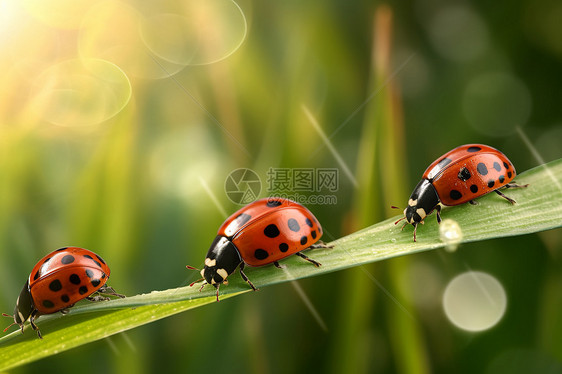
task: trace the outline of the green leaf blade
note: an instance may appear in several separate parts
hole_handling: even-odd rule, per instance
[[[158,291],[110,301],[77,305],[65,317],[59,313],[42,317],[37,321],[45,339],[39,340],[34,332],[27,325],[23,336],[18,330],[0,338],[0,370],[6,370],[82,345],[194,308],[215,302],[215,288],[206,285],[200,293],[198,287],[187,286],[162,291]],[[456,220],[463,232],[462,243],[533,233],[562,227],[562,160],[558,160],[525,172],[517,177],[517,183],[530,185],[526,188],[508,189],[506,194],[518,201],[514,206],[494,194],[489,194],[479,199],[478,207],[468,204],[443,209],[442,218]],[[247,274],[260,289],[270,285],[323,274],[390,258],[447,246],[439,238],[439,227],[433,216],[427,217],[425,225],[418,226],[418,241],[414,243],[410,224],[401,231],[401,224],[395,225],[396,216],[332,242],[335,248],[312,250],[306,254],[323,264],[319,269],[294,256],[283,260],[284,272],[270,266],[247,270]],[[237,276],[231,276],[229,285],[221,287],[221,301],[250,291],[247,285]]]

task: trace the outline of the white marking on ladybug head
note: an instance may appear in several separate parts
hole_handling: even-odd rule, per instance
[[[424,209],[422,208],[418,208],[416,211],[416,212],[420,217],[422,221],[426,217],[426,213]]]
[[[208,267],[212,267],[216,266],[216,259],[214,259],[206,258],[205,261],[205,265]]]
[[[228,272],[224,269],[220,268],[222,269],[217,269],[216,273],[224,280],[228,277]]]
[[[202,269],[200,272],[201,276],[204,277],[205,277],[205,269]]]
[[[18,310],[18,314],[19,320],[21,321],[22,325],[25,320],[25,318],[23,314]]]
[[[409,198],[408,205],[411,206],[416,206],[417,204],[417,198],[416,200],[410,199]]]

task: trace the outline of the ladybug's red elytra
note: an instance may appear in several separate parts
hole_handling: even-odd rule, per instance
[[[43,339],[39,329],[35,323],[35,319],[41,315],[55,313],[59,311],[65,312],[77,302],[83,299],[93,301],[108,300],[107,295],[123,297],[106,284],[110,274],[110,269],[103,259],[93,252],[86,249],[75,247],[65,247],[56,250],[42,258],[34,267],[17,300],[13,316],[14,322],[3,331],[15,324],[19,325],[23,334],[25,320],[29,319],[31,326],[37,333],[38,337]]]
[[[456,148],[441,156],[428,167],[424,173],[422,179],[415,188],[408,201],[408,206],[404,211],[404,217],[394,223],[396,224],[406,218],[406,222],[402,228],[411,223],[414,227],[413,237],[415,242],[417,225],[423,222],[426,216],[430,214],[435,210],[438,223],[442,222],[440,214],[441,208],[440,204],[447,206],[459,205],[468,202],[475,204],[475,199],[493,191],[514,205],[515,201],[498,190],[502,188],[527,187],[527,185],[518,185],[511,182],[516,175],[515,167],[504,154],[496,149],[486,145],[478,144],[468,144]]]
[[[238,268],[241,276],[255,292],[256,288],[244,273],[245,265],[256,267],[271,264],[280,267],[278,261],[294,254],[312,263],[317,267],[321,265],[300,252],[309,248],[323,248],[327,247],[320,239],[323,233],[321,225],[312,213],[305,207],[288,199],[270,197],[258,200],[237,211],[222,224],[205,258],[205,265],[201,272],[202,278],[192,283],[191,286],[199,281],[204,280],[202,287],[206,284],[212,284],[216,289],[216,297],[219,302],[219,285],[225,283],[228,276]],[[196,268],[186,266],[191,269]]]

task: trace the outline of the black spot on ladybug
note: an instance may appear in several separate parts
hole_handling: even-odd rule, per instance
[[[65,264],[69,264],[75,261],[75,260],[74,256],[70,255],[66,255],[61,259],[61,263],[67,265]]]
[[[290,218],[288,221],[288,226],[290,230],[294,232],[298,232],[300,230],[300,226],[297,221],[293,218]]]
[[[301,245],[305,245],[306,244],[308,240],[306,236],[302,236],[300,240]]]
[[[498,162],[494,162],[493,167],[495,170],[499,172],[500,170],[501,172],[501,167],[499,163]]]
[[[503,164],[505,168],[505,169],[509,169],[509,164],[505,162],[503,162]]]
[[[86,271],[85,272],[87,277],[89,278],[93,278],[94,274],[94,272],[90,269],[86,269]]]
[[[316,240],[317,234],[315,230],[312,230],[311,232],[311,236],[314,240],[315,238]]]
[[[473,193],[477,193],[478,191],[478,186],[474,184],[470,186],[470,191]]]
[[[63,247],[58,249],[54,252],[58,252],[63,251],[69,248],[67,247]]]
[[[264,233],[267,237],[272,238],[279,236],[280,232],[278,228],[275,224],[270,224],[264,229]]]
[[[77,285],[81,283],[81,281],[80,277],[76,274],[72,274],[71,276],[70,274],[69,280],[71,283]]]
[[[444,158],[438,162],[437,166],[441,169],[445,167],[447,165],[452,162],[452,160],[448,158]]]
[[[89,259],[93,261],[98,267],[101,267],[101,264],[97,261],[93,259],[94,258],[89,255],[84,255],[84,257]]]
[[[88,292],[88,288],[85,286],[81,286],[78,291],[79,293],[79,294],[83,295],[87,293]]]
[[[99,279],[92,279],[91,282],[92,286],[97,287],[98,287],[101,282]]]
[[[33,279],[36,280],[39,278],[40,271],[38,271],[34,274]]]
[[[504,183],[505,179],[505,176],[504,175],[500,175],[499,177],[499,181],[500,183]]]
[[[481,150],[481,147],[473,146],[472,146],[468,148],[467,151],[468,152],[472,153],[477,152]]]
[[[106,274],[102,272],[102,274],[101,278],[104,279],[106,276]]]
[[[105,262],[100,256],[96,255],[96,256],[101,263],[106,264]]]
[[[65,294],[61,296],[61,301],[65,302],[66,303],[70,301],[70,299],[68,295]]]
[[[311,229],[313,226],[313,224],[309,218],[306,218],[305,222]]]
[[[276,207],[282,205],[282,202],[278,200],[269,200],[266,205],[268,207],[272,207],[270,208]]]
[[[261,249],[256,249],[254,253],[255,258],[259,260],[263,260],[267,258],[269,255],[265,250]]]
[[[486,175],[488,174],[488,170],[485,164],[483,163],[478,163],[477,166],[477,172],[481,175]]]
[[[487,186],[490,188],[491,188],[495,185],[495,181],[494,180],[490,180],[487,182]]]
[[[471,175],[470,171],[465,167],[462,167],[459,172],[458,174],[458,178],[463,181],[468,181],[466,180],[470,179]]]
[[[509,171],[507,173],[508,178],[511,178],[512,177],[512,173],[513,172]]]
[[[53,302],[49,300],[44,300],[42,303],[43,306],[47,308],[53,308],[55,306]]]
[[[458,199],[462,198],[462,194],[457,190],[452,190],[451,189],[450,194],[451,199],[456,200],[460,200]]]
[[[60,291],[62,289],[62,285],[60,281],[61,280],[56,279],[52,281],[51,281],[49,285],[49,289],[54,292]]]
[[[279,244],[279,250],[282,252],[287,252],[289,248],[288,244],[286,243],[283,243]]]

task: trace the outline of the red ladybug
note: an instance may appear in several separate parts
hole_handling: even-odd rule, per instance
[[[37,333],[39,338],[43,338],[34,320],[42,314],[51,314],[59,311],[64,312],[77,302],[85,298],[92,301],[97,301],[110,299],[106,295],[122,297],[106,284],[110,274],[110,269],[103,259],[95,253],[85,249],[76,247],[64,247],[53,252],[44,257],[35,265],[16,302],[13,318],[14,322],[3,331],[17,323],[23,332],[25,320],[29,319],[32,327]]]
[[[205,258],[205,265],[201,272],[202,278],[191,284],[204,280],[202,287],[206,284],[210,284],[217,288],[216,295],[218,301],[220,283],[226,283],[226,278],[238,268],[242,277],[255,292],[256,288],[243,272],[245,265],[257,267],[273,263],[280,268],[278,261],[294,254],[312,263],[317,267],[321,265],[300,252],[308,248],[321,248],[327,246],[319,240],[323,233],[321,225],[310,211],[303,206],[291,200],[279,198],[265,198],[256,201],[239,210],[229,217],[221,226]]]
[[[441,208],[440,203],[446,206],[453,206],[468,202],[475,204],[474,199],[493,191],[514,205],[514,200],[506,196],[499,190],[500,188],[527,187],[527,185],[518,185],[511,182],[516,174],[515,168],[508,158],[501,152],[489,146],[480,144],[468,144],[453,149],[436,160],[426,169],[421,180],[412,193],[408,202],[408,206],[404,211],[404,217],[396,222],[406,219],[404,226],[411,223],[414,227],[414,241],[416,241],[416,234],[417,224],[422,223],[426,216],[436,210],[437,222],[441,222],[440,212]]]

